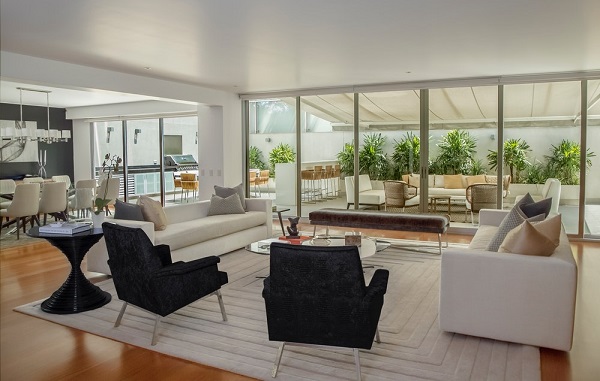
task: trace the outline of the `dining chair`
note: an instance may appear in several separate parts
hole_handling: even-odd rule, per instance
[[[187,200],[189,191],[191,190],[193,194],[193,198],[195,201],[197,192],[199,189],[199,181],[198,181],[195,173],[181,173],[181,178],[182,196],[183,198],[183,191],[185,191],[186,202]]]
[[[19,239],[19,232],[22,222],[23,231],[25,234],[26,225],[29,220],[33,227],[34,220],[39,225],[38,215],[40,196],[40,183],[26,183],[16,185],[14,196],[12,202],[7,209],[0,209],[0,217],[8,217],[13,219],[4,223],[0,228],[4,228],[15,222],[17,227],[17,239]]]
[[[54,182],[62,182],[66,183],[66,187],[67,191],[71,189],[72,185],[72,182],[69,175],[54,175],[56,176],[52,176],[51,179]]]
[[[66,221],[67,217],[65,210],[67,209],[66,182],[50,182],[45,184],[41,191],[41,195],[39,203],[38,215],[43,213],[43,225],[46,225],[48,214],[51,214],[56,220],[60,219]]]
[[[87,213],[92,211],[94,204],[95,193],[97,185],[95,179],[88,179],[86,180],[78,180],[75,185],[74,194],[69,197],[69,208],[73,211],[77,211],[77,218],[83,217],[87,217]]]
[[[5,209],[11,204],[16,185],[15,181],[11,179],[0,179],[0,209]]]
[[[173,173],[174,188],[173,197],[174,195],[173,201],[175,201],[176,197],[177,189],[180,189],[183,194],[183,191],[181,183],[181,178],[176,176],[174,171]]]

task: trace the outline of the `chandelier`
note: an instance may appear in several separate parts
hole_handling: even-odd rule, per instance
[[[67,142],[70,137],[71,139],[71,130],[66,130],[50,129],[50,116],[49,95],[52,91],[17,87],[20,93],[20,120],[15,121],[15,127],[2,127],[2,140],[36,141],[50,144],[54,142]],[[28,127],[23,119],[23,91],[46,93],[47,121],[47,129],[38,129],[33,126]]]

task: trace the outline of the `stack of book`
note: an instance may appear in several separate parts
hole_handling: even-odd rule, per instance
[[[89,222],[62,222],[60,223],[54,223],[39,227],[39,232],[42,234],[53,234],[70,235],[81,232],[89,230],[93,227]]]

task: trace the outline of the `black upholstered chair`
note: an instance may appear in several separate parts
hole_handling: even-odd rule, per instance
[[[292,245],[274,242],[270,248],[270,276],[264,280],[263,296],[265,300],[269,340],[282,342],[279,348],[272,374],[276,377],[285,344],[309,344],[353,348],[358,380],[361,377],[358,349],[370,349],[376,335],[379,343],[379,336],[377,328],[387,286],[389,271],[382,269],[376,270],[369,285],[366,285],[357,246],[334,246],[324,247]]]
[[[218,270],[217,264],[221,259],[215,256],[203,258],[188,262],[178,262],[172,263],[169,245],[154,246],[141,228],[130,228],[106,222],[102,224],[109,258],[108,262],[118,297],[125,302],[115,323],[115,327],[119,326],[127,305],[131,304],[154,315],[155,321],[152,341],[152,345],[156,344],[158,326],[161,318],[207,295],[217,295],[223,320],[228,321],[220,291],[220,287],[228,282],[227,273]]]

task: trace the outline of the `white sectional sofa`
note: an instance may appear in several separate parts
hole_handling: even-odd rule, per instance
[[[442,330],[446,331],[568,351],[572,345],[577,283],[577,268],[566,233],[562,230],[559,245],[550,257],[533,256],[486,251],[485,249],[508,211],[483,209],[480,213],[480,226],[468,249],[448,249],[443,252],[441,263],[441,286],[439,312],[439,323]]]
[[[359,175],[359,199],[358,201],[359,205],[377,206],[379,210],[381,206],[385,204],[385,193],[383,187],[383,183],[379,181],[371,181],[370,176],[366,174],[364,175]],[[347,176],[345,179],[345,185],[347,201],[347,207],[355,203],[354,196],[354,189],[355,185],[354,176]]]
[[[143,221],[120,220],[107,218],[105,222],[114,222],[124,226],[141,227],[155,245],[166,244],[170,246],[173,261],[187,261],[213,255],[220,255],[243,247],[255,241],[271,237],[272,233],[272,201],[265,199],[245,199],[247,212],[243,214],[231,214],[207,216],[211,201],[205,201],[167,206],[164,209],[168,222],[166,229],[161,231],[154,231],[154,223]],[[86,257],[88,271],[111,274],[107,262],[108,256],[105,242],[103,238],[91,248]]]
[[[436,175],[432,174],[428,176],[428,196],[466,196],[466,189],[469,185],[477,183],[497,183],[497,176],[493,175],[478,175],[474,176],[460,175]],[[420,174],[408,174],[402,176],[402,180],[420,189]],[[510,175],[504,175],[502,183],[505,198],[508,194],[510,182]],[[451,182],[452,179],[459,180]]]

